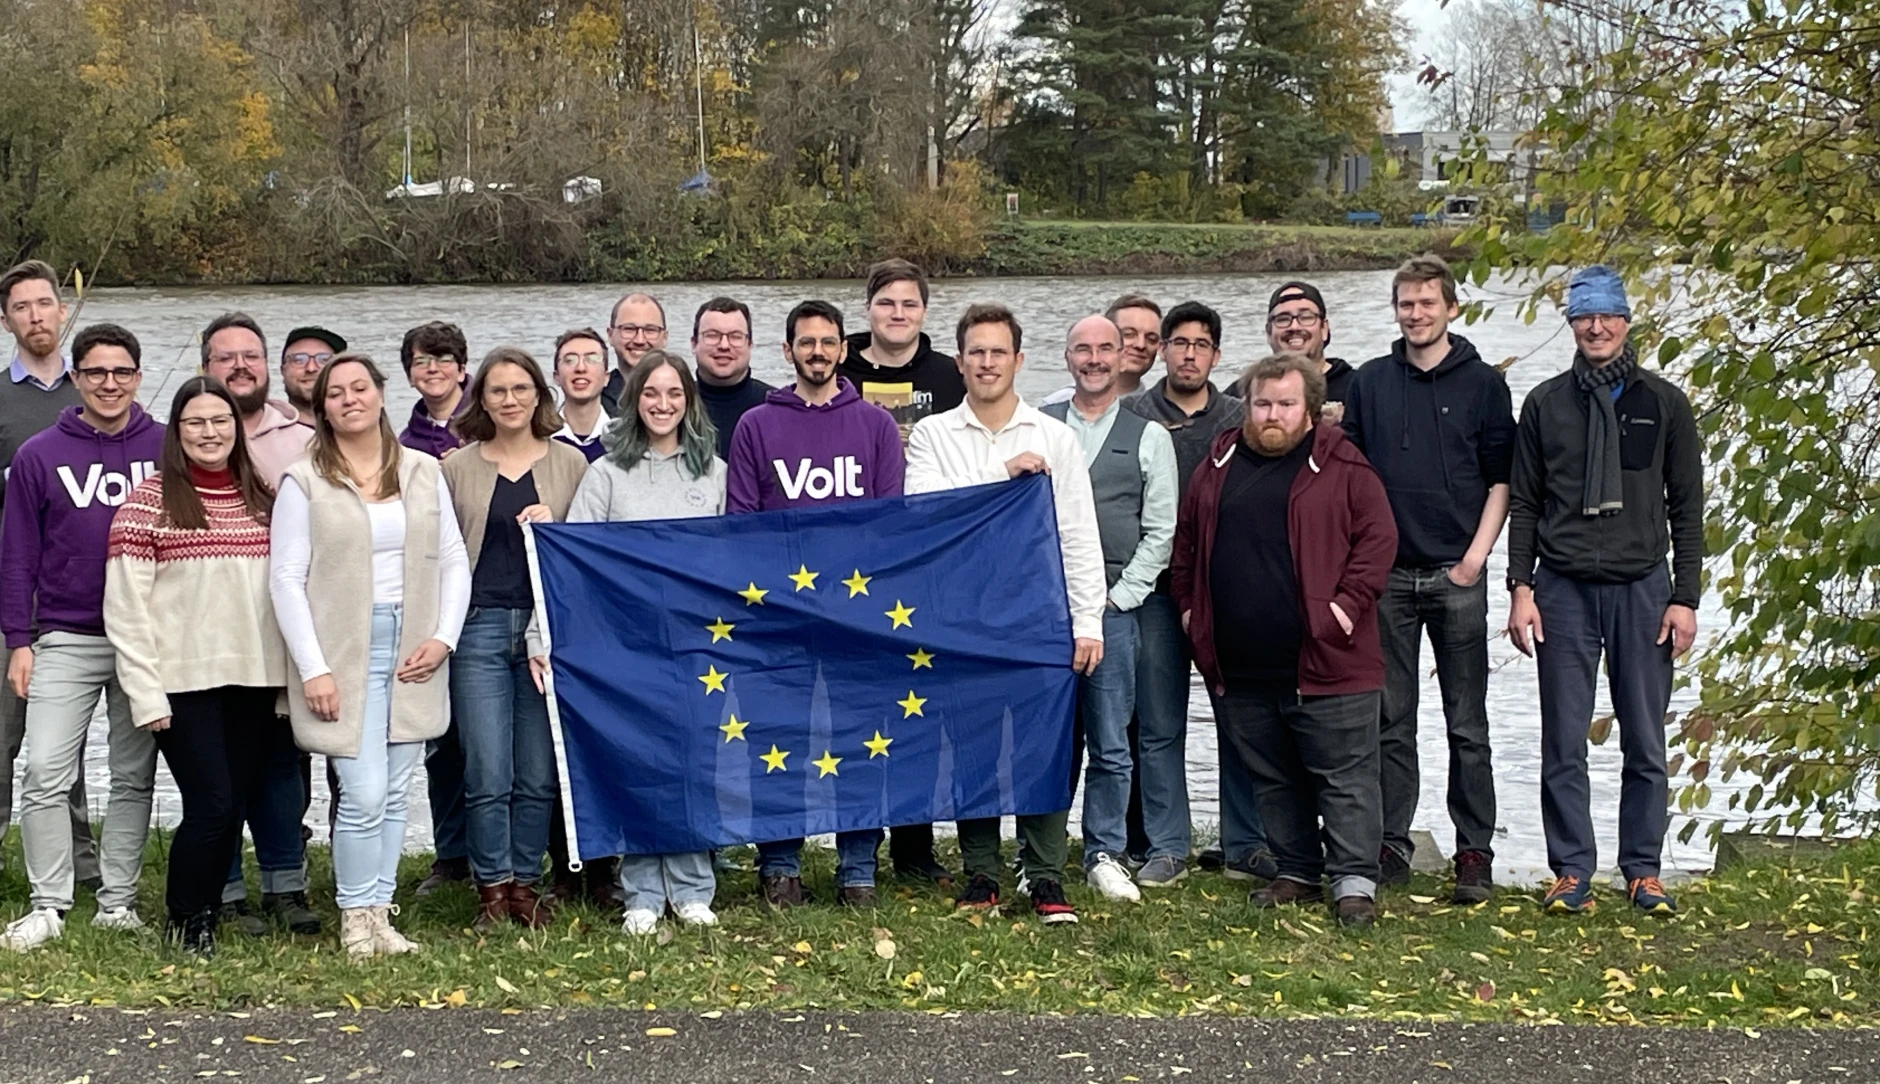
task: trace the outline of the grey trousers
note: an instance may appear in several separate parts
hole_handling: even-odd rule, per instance
[[[75,875],[68,795],[82,773],[85,740],[100,693],[105,695],[109,727],[110,792],[100,846],[103,886],[96,895],[101,909],[134,906],[150,822],[157,750],[153,735],[133,724],[128,701],[117,681],[115,652],[105,637],[51,631],[37,640],[26,715],[26,771],[21,793],[20,823],[32,905],[65,911],[72,907]]]
[[[12,821],[15,765],[21,751],[25,733],[26,701],[14,695],[10,684],[0,677],[0,816],[0,837],[4,836]],[[96,880],[100,875],[96,845],[91,833],[83,773],[69,792],[75,874],[77,881]]]

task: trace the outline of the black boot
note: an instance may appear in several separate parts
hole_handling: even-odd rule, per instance
[[[177,915],[173,912],[166,922],[166,935],[185,952],[204,960],[211,959],[215,952],[215,931],[218,919],[219,907],[212,906],[180,917],[180,929]]]

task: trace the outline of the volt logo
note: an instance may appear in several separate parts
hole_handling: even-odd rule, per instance
[[[95,500],[109,507],[122,506],[134,488],[144,480],[156,473],[156,465],[152,460],[132,462],[130,477],[118,472],[105,472],[102,464],[94,463],[88,467],[82,486],[69,465],[58,467],[57,474],[74,507],[78,509],[89,508]]]
[[[861,467],[854,456],[840,456],[835,459],[832,467],[812,467],[809,458],[800,459],[792,473],[781,459],[772,460],[772,464],[785,497],[793,502],[806,494],[812,500],[822,500],[832,497],[860,497],[866,495],[861,479]]]

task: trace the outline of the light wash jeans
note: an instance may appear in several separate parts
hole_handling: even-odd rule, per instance
[[[392,902],[407,819],[407,804],[412,778],[424,750],[424,742],[389,743],[390,697],[398,660],[401,607],[381,604],[373,607],[366,694],[357,756],[329,758],[341,782],[332,853],[338,907],[345,909],[385,906]]]
[[[546,698],[534,688],[524,637],[533,612],[529,609],[471,608],[452,662],[450,676],[453,710],[464,761],[464,804],[470,866],[477,885],[493,885],[512,880],[529,884],[540,879],[557,789],[556,768]]]
[[[1086,756],[1083,815],[1084,865],[1088,870],[1103,853],[1120,860],[1127,846],[1127,816],[1132,768],[1128,726],[1135,709],[1138,644],[1137,613],[1106,606],[1102,619],[1104,656],[1093,672],[1079,680],[1078,709],[1083,728]]]
[[[70,793],[82,770],[86,735],[101,692],[105,695],[109,728],[110,793],[100,846],[103,885],[96,895],[100,908],[133,907],[150,823],[157,751],[153,735],[133,723],[129,703],[117,680],[115,653],[106,637],[64,632],[46,632],[34,644],[34,664],[26,710],[26,765],[19,818],[32,906],[68,910],[72,905],[75,879],[73,833],[69,807]]]
[[[641,909],[662,913],[669,904],[675,910],[681,905],[694,902],[711,903],[715,893],[715,876],[709,851],[658,855],[628,855],[621,858],[619,870],[620,883],[625,895],[625,908],[629,911]]]

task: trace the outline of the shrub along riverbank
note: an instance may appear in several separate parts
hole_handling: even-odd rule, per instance
[[[1385,894],[1382,921],[1367,933],[1342,933],[1319,907],[1259,912],[1246,903],[1247,885],[1200,872],[1134,906],[1101,901],[1075,881],[1067,887],[1083,918],[1077,927],[1042,927],[1018,898],[1001,917],[963,917],[938,890],[885,883],[880,908],[864,913],[821,904],[778,915],[762,909],[749,872],[721,877],[718,928],[629,938],[613,915],[576,907],[541,933],[514,927],[484,938],[467,931],[476,899],[461,886],[418,901],[401,892],[401,928],[427,948],[419,955],[352,963],[337,949],[326,851],[313,849],[315,905],[330,923],[326,937],[248,939],[224,929],[215,960],[201,963],[166,948],[154,930],[131,934],[91,929],[88,896],[70,913],[63,941],[0,965],[0,1001],[236,1009],[270,1005],[355,1011],[366,1005],[589,1006],[700,1011],[764,1008],[974,1010],[1127,1014],[1348,1015],[1376,1018],[1766,1026],[1880,1025],[1880,912],[1864,877],[1880,858],[1880,845],[1862,843],[1835,855],[1734,868],[1678,889],[1683,914],[1667,921],[1638,916],[1602,885],[1598,913],[1575,918],[1544,915],[1532,890],[1506,890],[1474,910],[1449,907],[1442,883],[1427,878]],[[152,839],[139,909],[153,923],[161,915],[164,852]],[[16,836],[8,841],[0,891],[10,918],[27,898]],[[831,897],[831,854],[812,848],[806,870],[811,888],[825,901]],[[429,859],[407,858],[404,883],[416,883]]]

